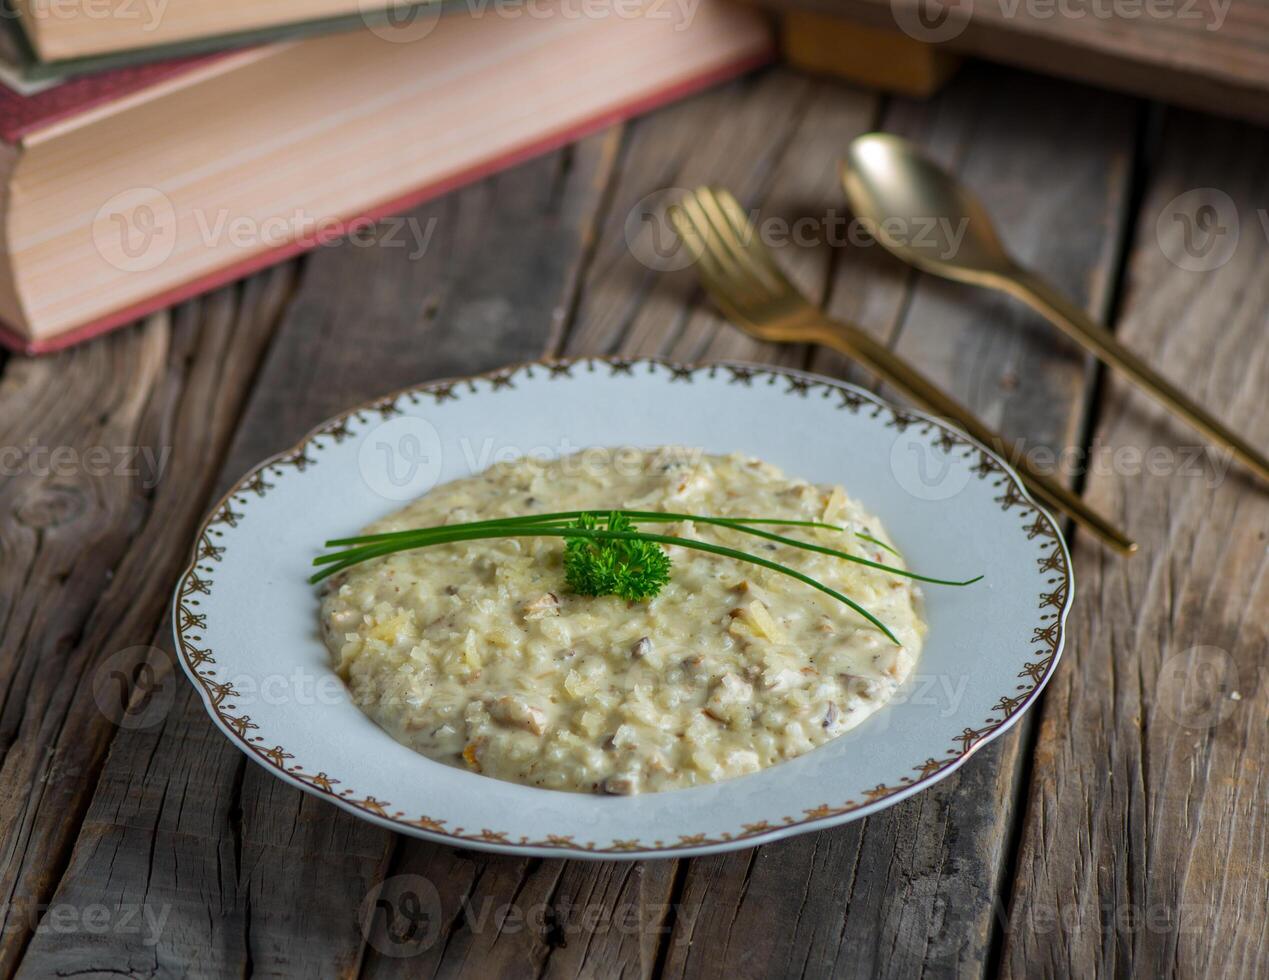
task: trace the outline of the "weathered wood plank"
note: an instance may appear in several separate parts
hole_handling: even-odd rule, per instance
[[[211,729],[180,678],[167,676],[178,694],[175,708],[157,732],[120,735],[57,901],[69,908],[145,906],[162,926],[153,946],[141,935],[40,934],[32,945],[29,976],[60,970],[189,969],[198,976],[247,971],[327,975],[354,972],[364,951],[366,973],[648,975],[661,962],[673,972],[829,972],[880,961],[885,970],[980,973],[1005,843],[997,800],[1011,793],[1017,745],[989,749],[949,783],[863,824],[718,859],[691,862],[677,881],[674,861],[621,865],[498,858],[408,841],[392,839],[249,768]],[[542,254],[523,239],[443,237],[446,262],[420,266],[318,255],[271,360],[222,482],[328,413],[388,386],[539,354],[564,321],[578,264],[545,271],[555,288],[534,290],[511,255]],[[567,352],[661,353],[684,359],[724,356],[802,364],[808,352],[755,345],[697,304],[684,313],[691,276],[664,279],[629,255],[622,232],[627,214],[649,189],[707,181],[725,183],[766,214],[817,214],[835,191],[831,164],[839,145],[870,124],[872,100],[777,73],[702,98],[705,112],[686,103],[633,127],[587,274]],[[843,256],[813,247],[781,253],[803,284],[827,293],[833,307],[874,325],[980,410],[1034,440],[1061,445],[1076,424],[1080,396],[1083,361],[1009,307],[993,311],[990,329],[982,295],[944,296],[942,284],[919,283],[870,248]],[[1089,251],[1041,236],[1021,199],[992,204],[1013,243],[1096,308],[1105,298],[1106,249],[1113,251],[1122,172],[1132,112],[1114,102],[1063,123],[1071,143],[1086,139],[1096,149],[1076,159],[1053,196]],[[921,138],[946,158],[1018,194],[1047,144],[1034,142],[1039,124],[1017,113],[1004,125],[1030,135],[1022,152],[1003,161],[971,142],[968,118],[986,110],[983,95],[969,83],[927,109],[892,110],[887,124]],[[390,887],[408,888],[415,874],[436,886],[444,915],[435,943],[402,960],[375,946],[363,951],[356,909],[385,874]],[[589,200],[573,181],[604,174],[612,137],[589,143],[573,174],[554,173],[556,207]],[[487,202],[470,191],[439,202],[464,230],[489,222]],[[340,363],[348,345],[332,343],[333,332],[357,314],[381,320],[359,326],[370,363]],[[516,233],[539,232],[542,181],[529,180]],[[1038,405],[1013,379],[1036,374],[1055,387]],[[514,348],[465,346],[464,333],[509,337]],[[1080,184],[1103,188],[1098,208],[1074,206]],[[554,226],[581,253],[571,232],[587,224],[571,216]],[[504,903],[528,916],[523,927],[497,918]],[[414,327],[422,348],[400,355],[407,327]],[[623,911],[619,924],[604,928],[586,917]],[[840,374],[843,364],[816,354],[815,367]],[[944,325],[946,340],[922,332],[929,323]],[[516,315],[533,327],[517,332]]]
[[[156,688],[171,690],[172,708],[153,728],[117,735],[71,860],[52,901],[67,908],[145,909],[163,925],[152,932],[37,933],[22,964],[22,975],[36,977],[76,972],[176,974],[215,977],[259,973],[313,977],[351,975],[357,968],[364,945],[356,911],[371,886],[383,877],[395,837],[276,781],[247,760],[212,728],[191,688],[163,657]],[[611,159],[610,142],[600,135],[415,210],[404,230],[407,243],[429,235],[428,247],[344,245],[314,252],[280,327],[218,481],[222,489],[259,457],[289,445],[320,419],[347,405],[428,377],[482,370],[541,353],[557,327]],[[153,643],[171,649],[166,625]],[[172,574],[153,590],[166,594]]]
[[[980,752],[955,776],[866,821],[744,852],[692,861],[681,901],[700,914],[676,928],[667,961],[668,975],[783,975],[791,969],[811,975],[982,975],[992,941],[993,913],[1003,880],[1026,733],[1016,730]],[[1128,189],[1136,107],[1126,100],[1013,73],[970,69],[930,103],[893,102],[883,126],[917,140],[983,191],[1009,242],[1099,315],[1105,312],[1121,229],[1119,217]],[[825,289],[831,311],[879,331],[905,356],[991,423],[1032,446],[1062,447],[1079,441],[1088,375],[1086,360],[1020,307],[973,290],[914,275],[873,246],[843,250]],[[841,375],[845,366],[839,355],[816,351],[811,362],[815,370]],[[1052,174],[1049,162],[1061,154],[1062,172]],[[934,689],[955,692],[958,677]],[[1041,117],[1034,112],[1040,103],[1054,107]],[[930,708],[946,709],[954,693]]]
[[[0,497],[0,780],[5,788],[0,804],[0,976],[11,974],[58,881],[120,714],[94,700],[94,690],[115,696],[108,674],[129,679],[144,657],[144,647],[167,606],[166,592],[181,565],[212,477],[207,467],[221,458],[292,278],[293,267],[282,267],[65,354],[36,360],[11,358],[0,382],[0,444],[6,447]]]
[[[1076,544],[1075,575],[1082,598],[1071,631],[1066,662],[1052,682],[1044,707],[1002,965],[1007,975],[1201,977],[1266,975],[1269,965],[1269,789],[1263,761],[1269,756],[1269,690],[1264,673],[1269,602],[1269,497],[1222,454],[1198,455],[1199,437],[1119,378],[1109,377],[1095,437],[1102,463],[1090,476],[1086,493],[1096,506],[1119,517],[1142,544],[1142,554],[1124,563],[1081,541]],[[1119,333],[1127,343],[1261,446],[1269,440],[1269,367],[1265,339],[1269,318],[1269,223],[1269,136],[1247,127],[1178,114],[1170,120],[1137,224]],[[1199,188],[1217,189],[1218,195],[1178,196]],[[1214,223],[1199,214],[1204,204],[1217,208]]]
[[[660,207],[678,191],[707,183],[726,185],[745,201],[770,181],[771,172],[790,149],[789,142],[816,84],[788,71],[772,71],[669,108],[633,125],[622,155],[621,170],[590,268],[576,319],[565,348],[568,354],[655,354],[689,360],[704,356],[706,343],[717,331],[717,323],[700,319],[701,313],[688,302],[697,287],[691,275],[667,277],[665,271],[682,268],[685,260]],[[711,355],[798,363],[801,356],[734,335],[726,341],[727,349]],[[872,104],[871,96],[847,95],[850,99]]]

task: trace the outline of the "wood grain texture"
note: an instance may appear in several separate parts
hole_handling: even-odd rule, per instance
[[[1068,657],[1049,690],[1042,726],[1025,721],[946,781],[866,821],[706,859],[614,863],[505,858],[385,833],[289,787],[249,763],[214,728],[172,660],[162,609],[201,510],[243,470],[348,404],[428,378],[478,371],[545,353],[656,354],[686,361],[731,358],[804,366],[871,385],[869,377],[833,353],[755,343],[714,315],[678,258],[658,206],[669,189],[722,183],[754,210],[792,278],[834,312],[874,331],[998,426],[1036,451],[1081,443],[1092,402],[1107,446],[1192,446],[1195,440],[1114,381],[1096,402],[1088,359],[1010,300],[918,276],[866,243],[834,247],[849,230],[835,163],[849,138],[879,124],[916,139],[981,190],[1010,245],[1100,316],[1110,309],[1127,223],[1138,107],[1130,101],[998,69],[972,67],[930,103],[891,101],[776,69],[713,91],[436,201],[381,231],[376,247],[338,246],[146,325],[62,356],[71,374],[13,358],[0,379],[0,426],[0,448],[36,432],[43,444],[93,445],[130,435],[135,444],[173,446],[169,475],[148,495],[126,482],[14,478],[0,486],[0,775],[25,789],[0,798],[0,882],[8,899],[0,975],[490,977],[786,976],[1052,974],[1241,975],[1266,962],[1265,690],[1266,514],[1262,491],[1231,472],[1213,492],[1200,477],[1092,473],[1092,499],[1153,545],[1128,565],[1077,540],[1080,595]],[[1124,336],[1177,376],[1201,363],[1195,391],[1254,437],[1266,433],[1265,281],[1269,140],[1253,131],[1183,117],[1172,125],[1135,228]],[[1178,275],[1154,240],[1157,218],[1183,189],[1224,188],[1242,219],[1243,241],[1231,262],[1209,274]],[[135,652],[121,662],[135,682],[128,717],[166,705],[150,728],[116,730],[84,681],[108,654],[139,643],[160,649],[143,684]],[[1116,923],[1115,908],[1184,909],[1185,931]],[[385,925],[423,903],[428,913],[422,935],[391,935]],[[1049,928],[1046,910],[1085,909],[1078,929]],[[1174,256],[1181,224],[1167,219],[1165,241]],[[103,908],[107,928],[89,928],[84,911]]]
[[[38,360],[12,358],[0,383],[0,441],[6,455],[0,501],[0,780],[7,789],[0,800],[0,975],[10,975],[45,911],[78,830],[117,720],[125,718],[93,694],[117,698],[108,675],[131,679],[145,659],[145,647],[167,605],[166,591],[181,566],[212,478],[207,467],[223,455],[280,308],[290,291],[291,270],[283,267],[68,353]]]
[[[569,354],[655,354],[687,361],[724,356],[798,364],[802,355],[750,341],[729,330],[721,335],[716,322],[688,301],[697,287],[691,274],[665,275],[688,263],[664,214],[664,205],[681,191],[708,182],[730,187],[742,200],[749,200],[770,178],[771,171],[785,155],[815,83],[786,71],[772,71],[676,105],[632,125],[622,148],[619,169],[565,350]],[[864,105],[873,105],[873,96],[859,96]]]
[[[960,772],[911,799],[863,821],[748,851],[696,859],[687,870],[681,903],[698,914],[676,928],[666,966],[670,976],[982,975],[986,969],[1011,842],[1009,830],[1027,743],[1024,726],[981,751]],[[895,100],[883,118],[883,126],[916,140],[982,190],[1006,238],[1023,257],[1038,262],[1097,315],[1105,313],[1122,229],[1121,213],[1128,193],[1135,111],[1132,103],[1030,77],[1013,75],[1010,86],[997,86],[994,72],[970,69],[927,105]],[[841,250],[828,278],[819,283],[831,312],[875,330],[922,370],[1011,437],[1052,448],[1079,442],[1089,376],[1086,360],[1023,309],[987,294],[913,274],[873,246]],[[812,187],[821,203],[838,195],[834,165],[816,182],[808,171],[790,174],[789,187]],[[1066,146],[1067,165],[1062,174],[1038,187],[1033,175]],[[840,376],[848,366],[836,353],[815,351],[810,366]],[[1066,107],[1039,118],[1033,106],[1050,102],[1060,88]],[[954,692],[933,696],[932,711],[950,707]],[[945,678],[931,690],[953,692],[963,679]],[[823,133],[824,121],[808,115],[805,129]]]
[[[1223,455],[1197,452],[1201,440],[1120,379],[1111,377],[1106,385],[1095,439],[1102,461],[1087,482],[1090,502],[1117,516],[1142,544],[1142,554],[1123,563],[1077,540],[1074,572],[1080,598],[1072,622],[1066,663],[1053,680],[1044,706],[1003,964],[1010,976],[1248,977],[1269,975],[1269,788],[1264,763],[1269,751],[1269,688],[1265,676],[1269,599],[1269,497]],[[1269,318],[1269,287],[1262,272],[1269,261],[1269,137],[1250,128],[1179,114],[1169,121],[1136,226],[1120,333],[1126,343],[1260,445],[1269,443],[1269,361],[1265,341]],[[1205,236],[1221,228],[1238,243],[1226,263],[1200,272],[1178,268],[1174,261],[1220,260],[1222,244],[1204,254]],[[1194,223],[1205,199],[1220,203],[1217,224]],[[1177,199],[1195,188],[1216,188],[1225,198]]]
[[[66,909],[139,909],[161,928],[38,933],[30,944],[19,975],[39,977],[70,973],[130,974],[346,976],[356,972],[364,944],[356,910],[386,869],[395,837],[275,780],[248,761],[212,727],[190,685],[174,669],[168,654],[153,687],[170,691],[171,708],[154,727],[117,734],[71,859],[52,902]],[[313,253],[281,323],[217,482],[222,490],[255,461],[296,441],[307,429],[340,408],[428,377],[467,373],[540,354],[556,330],[612,154],[598,136],[413,211],[407,226],[371,248],[347,244]],[[152,643],[170,651],[170,628],[164,623]],[[411,226],[432,237],[420,253]]]

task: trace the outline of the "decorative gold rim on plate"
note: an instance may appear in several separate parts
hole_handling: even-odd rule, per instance
[[[586,358],[529,362],[483,374],[422,384],[369,401],[338,415],[307,434],[298,444],[256,465],[217,503],[198,531],[191,561],[179,581],[174,598],[174,632],[180,663],[201,694],[209,713],[248,756],[285,779],[350,810],[408,833],[461,845],[571,852],[579,856],[644,854],[652,855],[745,842],[840,818],[900,794],[908,795],[959,765],[1006,726],[1035,699],[1054,671],[1062,648],[1064,623],[1074,594],[1069,558],[1054,520],[1029,497],[1016,475],[1000,459],[952,426],[924,415],[895,408],[869,393],[839,381],[777,367],[726,362],[694,366],[653,358]],[[743,824],[734,833],[679,835],[676,841],[615,840],[603,847],[562,834],[538,840],[489,828],[446,827],[447,821],[404,813],[390,802],[359,793],[334,775],[290,764],[295,755],[266,736],[248,714],[238,714],[233,700],[240,693],[216,675],[214,651],[204,646],[206,618],[200,597],[211,596],[216,566],[225,554],[220,527],[236,527],[250,501],[263,497],[275,486],[267,478],[316,465],[322,447],[351,438],[350,421],[375,416],[385,420],[401,414],[402,399],[416,405],[430,398],[437,404],[480,392],[514,388],[518,377],[571,377],[574,370],[608,370],[613,377],[643,369],[669,371],[669,382],[691,383],[700,373],[712,378],[725,371],[733,385],[785,384],[787,396],[838,398],[837,408],[855,413],[868,409],[874,418],[889,415],[886,425],[902,432],[915,425],[923,435],[938,429],[936,444],[947,453],[961,445],[978,458],[970,472],[1001,490],[995,500],[1005,512],[1018,511],[1028,540],[1037,540],[1037,563],[1049,589],[1037,596],[1038,624],[1033,627],[1032,649],[1017,676],[1021,681],[1011,694],[1002,695],[980,728],[965,727],[942,758],[929,757],[892,785],[880,784],[841,804],[825,803],[780,820]]]

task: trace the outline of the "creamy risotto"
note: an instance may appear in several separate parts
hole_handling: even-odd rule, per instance
[[[903,577],[720,528],[686,522],[656,526],[661,533],[726,544],[795,568],[859,602],[890,628],[901,647],[842,603],[778,572],[680,547],[668,548],[673,564],[669,585],[647,603],[567,593],[562,565],[563,541],[557,538],[500,539],[433,546],[360,564],[331,579],[320,609],[325,639],[356,703],[395,739],[433,759],[517,783],[562,790],[627,795],[690,786],[749,773],[799,755],[847,731],[886,703],[915,666],[924,633],[917,584]],[[615,508],[824,521],[844,530],[771,529],[899,567],[903,561],[858,533],[889,543],[885,530],[838,487],[809,484],[753,457],[663,449],[590,451],[550,462],[529,458],[494,465],[479,475],[443,485],[371,528],[370,533],[537,513]]]

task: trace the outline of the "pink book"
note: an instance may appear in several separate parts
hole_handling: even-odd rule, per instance
[[[772,56],[771,34],[760,15],[724,0],[672,5],[653,0],[634,15],[620,4],[600,16],[575,16],[575,4],[538,17],[454,14],[433,20],[420,38],[417,22],[126,69],[73,80],[26,97],[0,88],[0,209],[0,343],[31,353],[54,351],[298,253],[379,216],[390,214],[610,124],[755,67]]]

